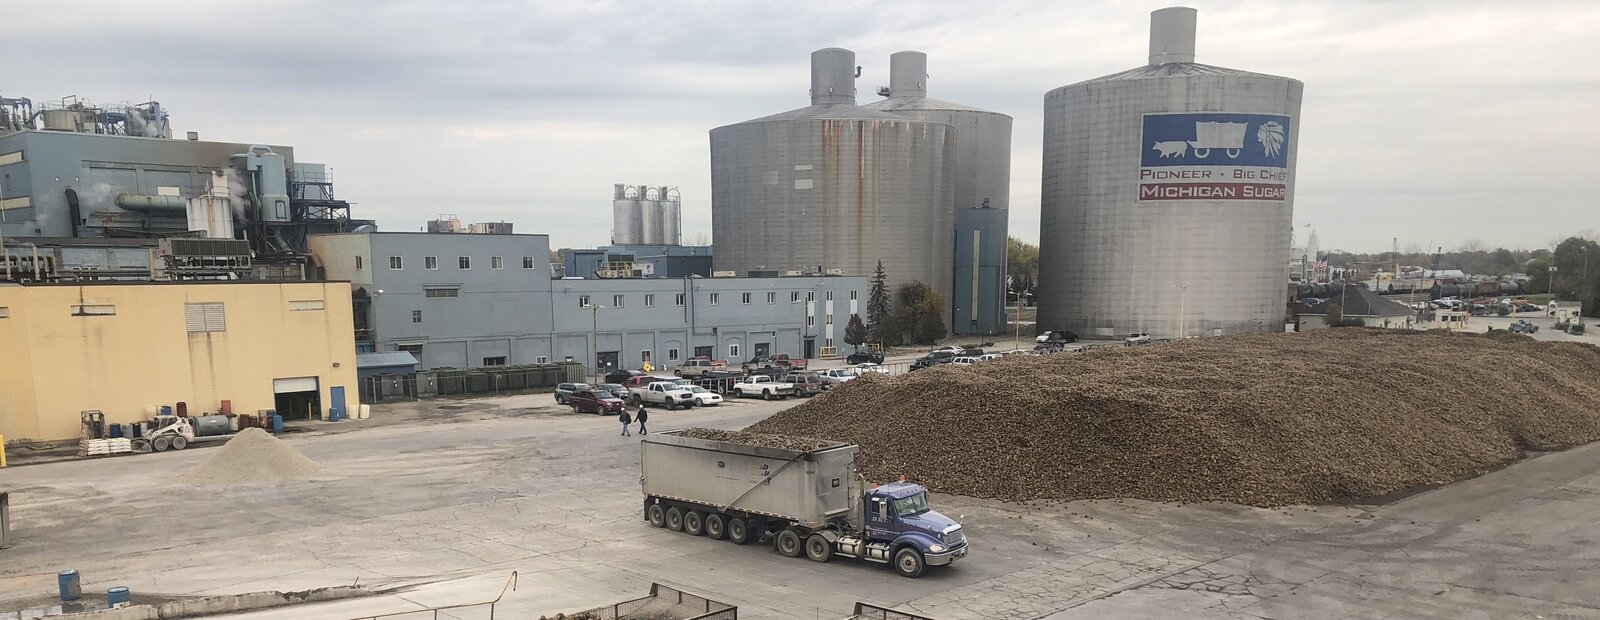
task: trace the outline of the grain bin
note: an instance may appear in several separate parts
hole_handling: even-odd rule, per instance
[[[1282,329],[1291,231],[1294,172],[1303,84],[1298,80],[1194,63],[1196,11],[1178,6],[1152,12],[1149,62],[1146,66],[1052,90],[1046,95],[1041,216],[1039,328],[1071,331],[1090,337],[1111,337],[1144,330],[1158,337]]]
[[[951,294],[954,217],[953,180],[956,140],[950,126],[856,106],[855,88],[857,71],[854,52],[831,47],[812,53],[811,106],[710,130],[715,271],[839,269],[851,275],[869,275],[881,258],[891,286],[912,280],[926,282],[948,300]]]

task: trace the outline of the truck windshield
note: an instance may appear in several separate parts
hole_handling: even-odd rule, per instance
[[[895,515],[902,517],[919,515],[930,510],[925,492],[917,494],[903,498],[893,500]]]

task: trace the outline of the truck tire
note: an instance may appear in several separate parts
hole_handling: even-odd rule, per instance
[[[786,528],[778,533],[775,542],[775,548],[783,556],[792,558],[800,556],[804,551],[804,545],[801,537],[797,531],[792,528]]]
[[[697,511],[689,511],[684,514],[683,529],[684,533],[694,536],[698,536],[704,534],[704,513]]]
[[[704,523],[704,532],[707,537],[714,540],[720,540],[724,539],[727,533],[726,528],[727,522],[723,515],[716,513],[711,513],[705,516]]]
[[[744,393],[742,389],[737,389],[737,388],[733,390],[734,396],[740,398],[744,398]]]
[[[155,452],[164,452],[169,448],[171,440],[168,435],[163,435],[153,438],[152,445]]]
[[[805,540],[805,551],[807,558],[813,561],[821,563],[826,563],[832,559],[834,552],[832,544],[824,537],[820,534],[813,534]]]
[[[171,447],[175,450],[182,450],[186,448],[188,444],[187,439],[181,435],[172,437],[171,442]]]
[[[665,515],[666,521],[666,527],[671,530],[681,532],[684,526],[684,511],[678,507],[672,507],[667,510]]]
[[[646,516],[649,523],[653,526],[659,528],[665,527],[665,510],[661,504],[653,504],[646,509]]]
[[[727,539],[731,542],[737,545],[744,545],[751,542],[751,535],[748,524],[743,518],[737,517],[731,517],[727,523]]]
[[[666,408],[670,411],[674,411],[678,408],[675,401],[674,401],[669,398],[666,402]]]
[[[763,399],[769,401],[774,400],[774,393],[770,390],[763,390]]]
[[[635,394],[632,398],[632,403],[635,405],[642,405],[642,397]]]
[[[910,578],[920,577],[925,568],[925,562],[921,553],[913,547],[902,547],[895,553],[893,565],[900,575]]]

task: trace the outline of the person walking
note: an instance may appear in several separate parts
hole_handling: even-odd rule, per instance
[[[648,413],[644,405],[641,403],[635,418],[639,425],[638,435],[648,434],[646,427],[646,422],[648,418]]]
[[[620,413],[618,418],[622,425],[622,429],[621,436],[630,436],[629,427],[632,421],[626,407]]]

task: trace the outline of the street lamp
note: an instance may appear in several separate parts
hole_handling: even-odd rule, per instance
[[[1186,332],[1185,318],[1186,308],[1186,296],[1187,290],[1193,286],[1189,284],[1171,284],[1170,286],[1180,289],[1180,307],[1178,336],[1179,340],[1185,338]]]
[[[605,308],[596,304],[588,307],[591,311],[592,316],[591,339],[591,349],[595,379],[596,384],[601,382],[600,361],[598,354],[597,323],[598,311]]]

